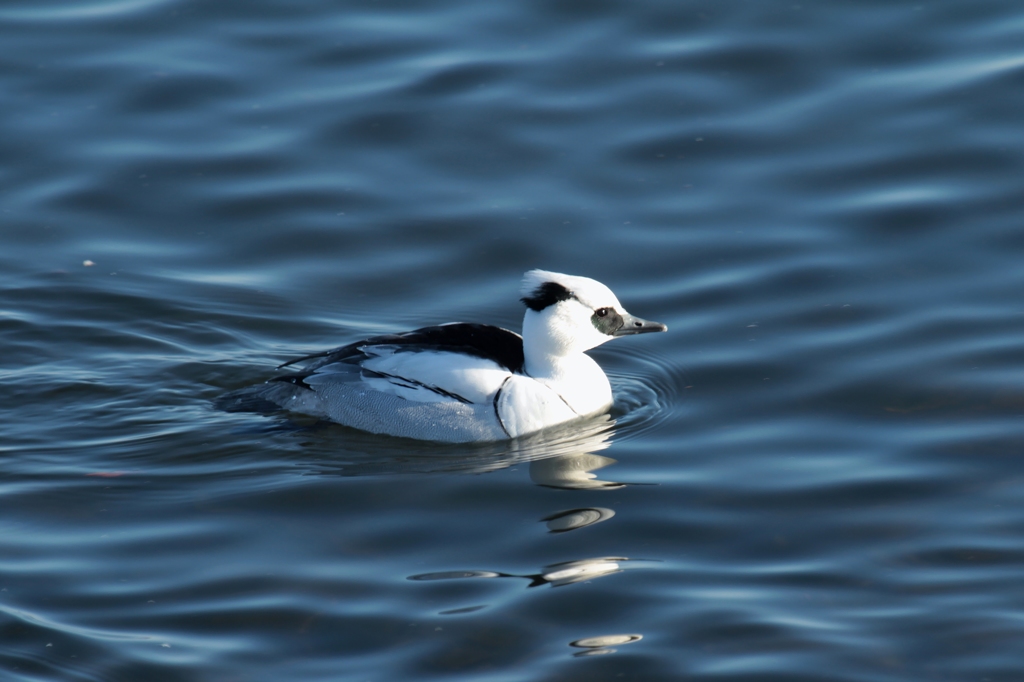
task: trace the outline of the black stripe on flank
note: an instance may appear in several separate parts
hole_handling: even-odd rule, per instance
[[[387,379],[397,385],[407,388],[422,388],[438,394],[458,401],[465,404],[471,404],[471,401],[460,395],[446,390],[439,387],[397,375],[390,374],[364,368],[362,371],[364,375],[374,376]]]
[[[574,294],[564,286],[555,282],[549,281],[536,288],[533,293],[528,296],[524,296],[521,300],[530,309],[538,312],[558,302],[574,298]]]
[[[503,390],[511,376],[504,381],[495,394],[493,401],[495,416],[506,437],[512,438],[511,437],[501,418],[499,410],[499,400]]]
[[[566,398],[559,393],[556,392],[559,398],[563,400],[563,402],[572,412],[578,416],[581,414],[570,404]]]

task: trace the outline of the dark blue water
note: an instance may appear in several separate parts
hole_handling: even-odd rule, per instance
[[[408,681],[797,680],[1024,680],[1024,8],[1017,2],[570,2],[8,0],[0,11],[0,679],[18,682],[299,680]],[[462,319],[519,328],[518,277],[533,266],[597,278],[612,287],[631,313],[668,323],[670,333],[618,340],[594,352],[616,389],[615,425],[497,445],[446,446],[376,437],[309,420],[217,413],[217,395],[268,378],[278,362],[373,334]]]

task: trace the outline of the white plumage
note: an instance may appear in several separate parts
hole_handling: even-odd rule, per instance
[[[263,384],[223,395],[218,405],[230,411],[262,411],[285,409],[327,419],[369,432],[444,442],[492,441],[518,437],[609,409],[612,401],[611,388],[604,371],[584,352],[618,336],[667,330],[665,325],[630,316],[608,287],[592,279],[533,269],[523,277],[521,292],[526,307],[522,335],[487,324],[455,323],[424,328],[405,333],[378,336],[286,363],[281,368],[306,361],[305,369],[279,376]]]

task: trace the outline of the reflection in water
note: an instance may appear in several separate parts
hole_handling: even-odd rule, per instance
[[[617,634],[592,637],[576,640],[570,643],[570,646],[586,649],[585,651],[578,652],[574,655],[578,657],[585,656],[600,655],[613,653],[618,650],[611,647],[629,644],[640,640],[644,637],[639,634]]]
[[[518,578],[530,580],[529,588],[549,584],[555,587],[586,581],[618,573],[625,569],[625,563],[633,561],[625,557],[599,557],[558,563],[547,566],[539,573],[522,575],[488,571],[450,571],[421,574],[410,576],[409,580],[423,581],[478,578]]]
[[[542,521],[546,521],[550,533],[560,533],[582,528],[608,520],[615,515],[614,510],[601,507],[574,509],[558,512],[543,518]]]
[[[529,462],[530,477],[536,484],[548,487],[576,490],[611,489],[624,487],[623,483],[599,480],[592,471],[614,464],[616,460],[593,453],[609,447],[614,422],[607,416],[598,419],[581,422],[506,444],[496,458],[477,455],[471,466],[460,470],[478,473],[506,467],[518,462]],[[480,578],[514,578],[530,580],[528,587],[547,585],[555,587],[588,581],[621,572],[631,560],[625,557],[609,556],[569,561],[548,565],[535,574],[515,574],[493,571],[468,570],[435,572],[412,575],[407,579],[417,581],[456,580]],[[554,512],[540,520],[546,522],[550,533],[562,533],[587,527],[607,520],[615,516],[614,510],[604,507],[583,507]],[[441,611],[439,615],[459,615],[483,609],[483,604]],[[583,654],[608,653],[615,651],[605,646],[591,646]]]
[[[549,584],[556,587],[584,581],[617,573],[623,570],[622,563],[630,560],[624,557],[603,557],[605,558],[587,559],[560,563],[548,566],[543,574],[534,578],[534,582],[530,586]]]
[[[569,489],[608,489],[624,487],[625,483],[598,480],[592,471],[617,463],[615,459],[588,453],[577,453],[577,454],[557,456],[545,459],[535,460],[530,463],[530,477],[537,485]]]
[[[530,479],[539,485],[572,489],[609,489],[635,484],[600,479],[592,472],[615,463],[612,458],[593,454],[610,447],[615,423],[607,414],[597,417],[549,429],[538,434],[503,442],[456,444],[415,441],[365,433],[339,426],[317,424],[299,431],[307,438],[302,457],[317,473],[346,476],[375,476],[399,474],[448,473],[486,473],[528,463]],[[613,511],[602,509],[600,517],[589,522],[602,521],[613,516]],[[323,457],[316,457],[316,451],[323,451]]]
[[[476,605],[465,607],[452,609],[439,612],[439,615],[458,615],[472,613],[486,608],[486,605]]]
[[[415,441],[365,433],[335,425],[314,424],[292,431],[305,439],[303,451],[298,454],[307,466],[322,474],[348,476],[369,476],[428,473],[485,473],[531,462],[530,475],[538,484],[565,488],[620,487],[619,483],[597,482],[586,472],[612,464],[615,460],[590,454],[610,447],[615,423],[609,415],[599,415],[518,439],[493,443],[449,444]],[[535,470],[532,463],[557,459]]]

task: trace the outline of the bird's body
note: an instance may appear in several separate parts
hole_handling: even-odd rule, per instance
[[[281,375],[261,385],[227,394],[220,403],[228,409],[281,408],[322,418],[370,432],[442,442],[493,441],[517,437],[609,409],[612,401],[611,387],[602,369],[584,352],[616,336],[666,330],[665,326],[628,315],[608,288],[592,280],[533,269],[524,276],[522,291],[527,308],[522,335],[488,324],[454,323],[423,328],[405,333],[378,336],[286,363],[283,367],[305,362],[303,370]]]

